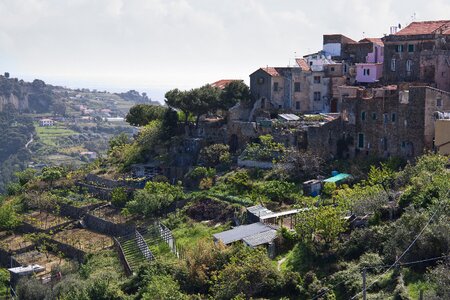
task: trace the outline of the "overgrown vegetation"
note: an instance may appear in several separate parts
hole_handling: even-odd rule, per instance
[[[327,173],[331,167],[312,153],[289,149],[266,134],[248,145],[240,158],[273,163],[273,169],[267,170],[237,168],[236,159],[225,144],[206,143],[198,145],[183,137],[183,122],[198,122],[202,116],[228,108],[243,98],[249,99],[245,87],[239,85],[221,92],[209,86],[184,92],[172,89],[166,96],[170,108],[153,107],[143,104],[131,110],[127,120],[141,129],[133,139],[123,133],[110,140],[108,157],[80,168],[60,167],[46,167],[39,171],[26,170],[17,174],[0,199],[0,239],[16,241],[10,245],[24,245],[42,253],[51,253],[63,257],[49,240],[65,242],[74,247],[82,243],[88,255],[81,264],[60,264],[50,272],[59,278],[51,284],[44,284],[35,278],[23,279],[16,288],[20,299],[325,299],[349,299],[362,291],[361,273],[366,270],[369,299],[410,299],[423,292],[425,299],[449,299],[450,271],[448,260],[450,248],[450,174],[447,157],[429,153],[406,165],[391,160],[383,163],[369,161],[366,165],[348,161],[332,163],[355,171],[355,181],[350,184],[325,183],[320,196],[303,196],[301,182]],[[108,240],[107,247],[113,243],[111,237],[90,232],[80,223],[73,222],[70,227],[23,236],[15,229],[24,222],[43,231],[65,223],[69,218],[60,216],[62,206],[69,205],[79,208],[94,203],[106,204],[107,200],[113,203],[90,211],[97,217],[110,222],[149,228],[149,224],[163,224],[171,229],[178,252],[174,256],[168,244],[160,240],[148,246],[158,258],[148,263],[136,245],[134,255],[140,257],[133,266],[134,274],[126,278],[116,252],[102,249],[100,240]],[[283,225],[274,241],[276,258],[270,260],[266,246],[247,247],[241,241],[225,246],[211,236],[240,224],[247,224],[250,217],[244,208],[261,204],[275,212],[291,210],[297,212],[291,217],[274,221]],[[170,178],[176,171],[178,182],[159,174],[135,179],[130,171],[135,163],[147,163],[154,169],[161,165],[168,166],[164,174]],[[183,164],[186,153],[195,147],[197,152],[189,157],[191,163],[189,170]],[[4,271],[0,270],[0,295],[5,289]],[[87,190],[105,192],[101,201]],[[99,178],[97,183],[86,178],[93,173]],[[182,111],[184,119],[178,120],[179,115],[174,109]],[[145,187],[136,185],[145,180]]]

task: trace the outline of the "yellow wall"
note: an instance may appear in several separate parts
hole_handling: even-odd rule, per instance
[[[435,146],[437,147],[439,154],[448,155],[450,155],[450,120],[436,120],[435,127]]]

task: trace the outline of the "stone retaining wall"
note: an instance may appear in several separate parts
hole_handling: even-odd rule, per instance
[[[117,224],[100,218],[90,214],[86,214],[84,218],[84,222],[87,227],[91,230],[107,235],[114,236],[121,236],[133,233],[135,229],[135,225],[125,224]]]
[[[124,269],[125,274],[128,276],[132,275],[132,271],[126,258],[122,248],[118,240],[114,237],[113,239],[114,243],[114,247],[118,254],[119,259]]]
[[[92,210],[104,204],[102,203],[97,203],[81,207],[72,206],[72,205],[64,203],[59,203],[60,209],[60,215],[67,217],[69,217],[75,219],[79,219],[81,218],[91,210]]]

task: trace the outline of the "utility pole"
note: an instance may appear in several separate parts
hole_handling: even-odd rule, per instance
[[[362,285],[363,300],[366,300],[366,268],[364,267],[362,271],[363,287]]]

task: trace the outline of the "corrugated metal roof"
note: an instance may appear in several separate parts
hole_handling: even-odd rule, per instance
[[[305,211],[309,210],[309,208],[305,208],[303,209],[296,209],[280,212],[279,212],[268,214],[262,217],[260,217],[261,220],[265,220],[267,219],[280,217],[290,215],[296,214],[301,211]]]
[[[248,225],[244,225],[238,226],[230,230],[219,233],[213,235],[216,240],[219,240],[226,245],[243,239],[266,231],[274,230],[274,227],[259,222]]]
[[[273,229],[250,236],[244,238],[243,240],[248,246],[253,247],[254,247],[265,244],[270,243],[275,239],[277,235],[277,231]]]
[[[278,116],[283,119],[287,120],[288,121],[297,121],[301,118],[300,117],[294,114],[279,114]]]
[[[257,206],[248,207],[247,210],[250,213],[260,218],[260,217],[264,216],[268,214],[272,214],[273,212],[265,207],[261,205],[255,205]]]

